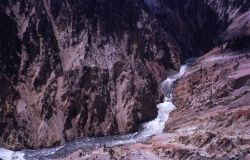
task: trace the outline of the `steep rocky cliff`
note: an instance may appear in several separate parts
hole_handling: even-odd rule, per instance
[[[195,61],[187,70],[184,76],[178,80],[173,91],[174,102],[177,108],[171,114],[166,124],[165,133],[154,136],[145,143],[138,143],[110,148],[103,148],[88,152],[83,150],[79,150],[58,159],[96,159],[144,159],[151,160],[166,159],[197,160],[204,159],[213,160],[236,159],[248,160],[250,157],[250,75],[250,50],[248,49],[233,51],[230,49],[225,49],[225,46],[220,46],[213,49]]]
[[[249,118],[250,100],[249,102],[250,92],[250,88],[249,84],[250,80],[250,13],[249,1],[229,1],[227,5],[223,5],[220,1],[214,2],[210,1],[209,4],[218,14],[220,18],[227,24],[224,31],[218,36],[221,40],[220,45],[215,45],[213,49],[195,61],[193,65],[189,67],[186,73],[177,83],[173,93],[174,103],[177,108],[171,115],[166,125],[165,131],[174,134],[175,144],[171,145],[173,147],[162,149],[169,152],[165,156],[171,158],[199,159],[199,158],[214,159],[249,159],[249,153],[250,147],[249,136],[250,132],[249,127],[250,123]]]
[[[212,0],[167,1],[161,0],[150,1],[130,0],[46,0],[1,0],[0,5],[0,26],[1,30],[0,43],[0,142],[1,146],[14,149],[45,147],[62,144],[66,141],[87,136],[97,136],[127,133],[137,131],[141,123],[156,117],[156,104],[161,101],[162,94],[158,87],[159,82],[175,70],[179,69],[180,65],[186,58],[200,55],[218,43],[229,40],[231,47],[239,47],[238,43],[244,47],[248,45],[249,39],[249,30],[244,29],[249,25],[248,21],[241,21],[249,17],[249,2],[245,0],[240,1]],[[237,20],[243,23],[239,26]]]
[[[165,126],[165,133],[154,136],[145,143],[138,143],[105,149],[98,149],[91,152],[86,152],[79,150],[72,154],[67,155],[64,159],[76,158],[85,159],[93,158],[99,159],[186,159],[194,160],[199,159],[223,160],[226,159],[241,159],[248,160],[250,157],[250,117],[250,37],[250,5],[249,1],[223,0],[204,0],[205,4],[216,14],[218,19],[217,34],[214,42],[206,45],[211,47],[209,51],[199,58],[189,67],[183,77],[179,79],[175,85],[173,92],[173,101],[177,109],[171,113],[170,117]],[[171,2],[165,1],[168,5],[183,13],[189,13],[190,12],[183,12],[182,7],[186,8],[193,7],[202,2],[188,1],[189,3],[180,0]],[[159,3],[153,3],[153,11],[157,13],[166,11],[166,7],[163,11],[158,8],[161,1],[156,1]],[[209,30],[211,26],[202,31],[199,31],[201,35]],[[201,25],[202,19],[198,18],[198,21]],[[189,22],[196,27],[195,22]],[[184,14],[184,17],[190,15]]]

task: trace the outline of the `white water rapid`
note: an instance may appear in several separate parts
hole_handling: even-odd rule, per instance
[[[161,88],[165,96],[164,101],[164,102],[157,105],[158,110],[158,114],[156,118],[156,119],[153,120],[144,124],[143,125],[143,131],[140,133],[139,134],[138,138],[141,139],[145,139],[153,135],[159,134],[163,132],[165,124],[169,116],[170,112],[174,110],[175,108],[174,104],[172,102],[172,90],[174,82],[184,74],[187,67],[187,65],[182,65],[179,72],[176,74],[169,77],[161,83]]]
[[[162,133],[165,125],[165,123],[168,119],[170,112],[176,109],[172,102],[172,89],[175,81],[182,76],[185,72],[187,65],[183,65],[178,73],[169,77],[161,83],[161,88],[165,96],[164,102],[157,105],[158,111],[158,116],[153,120],[149,122],[142,124],[142,130],[139,132],[133,134],[114,136],[107,137],[87,138],[73,141],[66,144],[60,147],[56,147],[48,149],[31,150],[27,150],[15,152],[6,149],[0,148],[0,159],[7,160],[18,160],[49,159],[53,159],[54,156],[59,157],[69,153],[71,153],[79,149],[88,150],[93,150],[94,148],[105,147],[103,146],[109,147],[139,142],[144,141],[154,135]]]

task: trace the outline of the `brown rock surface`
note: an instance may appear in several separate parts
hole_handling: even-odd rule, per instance
[[[154,136],[149,140],[143,143],[138,143],[109,148],[103,148],[88,152],[80,150],[60,158],[69,159],[146,159],[152,160],[163,159],[188,159],[192,160],[205,159],[217,160],[232,159],[249,159],[250,147],[250,72],[249,19],[249,13],[244,9],[244,5],[249,11],[249,2],[243,0],[240,4],[232,0],[227,1],[207,0],[208,4],[218,15],[219,19],[226,22],[225,31],[220,36],[223,44],[213,49],[206,54],[195,61],[188,69],[186,73],[182,78],[178,80],[173,91],[173,101],[177,108],[171,115],[166,124],[165,133]],[[175,3],[171,3],[173,8],[179,1]],[[237,9],[241,5],[241,7]]]
[[[250,129],[249,113],[250,107],[250,88],[249,84],[250,80],[250,55],[249,51],[233,52],[229,50],[225,51],[220,47],[214,49],[196,61],[187,71],[184,77],[181,78],[177,83],[173,93],[174,97],[174,102],[177,108],[176,110],[171,113],[171,117],[166,124],[166,131],[175,133],[180,131],[193,132],[193,133],[180,138],[179,143],[187,145],[191,144],[199,148],[205,157],[216,158],[224,157],[231,158],[242,158],[249,152],[250,146]]]
[[[7,1],[3,0],[0,4],[0,27],[1,31],[0,42],[0,123],[0,146],[12,149],[47,147],[62,144],[66,141],[78,138],[119,134],[137,131],[141,123],[154,118],[157,113],[156,104],[161,101],[162,94],[157,85],[171,70],[180,68],[182,50],[180,43],[168,30],[173,27],[164,26],[161,20],[149,12],[148,8],[140,1],[133,2],[128,0],[102,1],[96,1],[88,0],[84,1],[50,0],[27,0],[19,1],[11,0]]]
[[[162,95],[158,88],[158,83],[174,70],[179,69],[180,65],[186,58],[199,55],[212,47],[218,41],[230,40],[228,47],[236,50],[248,47],[249,33],[243,31],[248,25],[248,19],[249,1],[244,0],[239,5],[238,1],[194,0],[183,1],[161,0],[157,1],[156,8],[147,6],[141,0],[86,0],[82,1],[54,0],[1,0],[0,5],[0,92],[0,146],[12,149],[46,147],[63,144],[67,141],[78,138],[118,134],[138,131],[140,124],[151,119],[156,116],[156,104],[160,102]],[[232,84],[230,79],[214,88],[217,97],[213,97],[210,103],[217,106],[225,103],[225,98],[230,90],[224,83],[229,83],[235,91],[229,100],[233,102],[230,107],[234,108],[238,100],[243,106],[249,102],[245,99],[249,94],[237,82],[243,83],[247,77],[237,74],[227,75],[227,71],[223,71],[222,76],[238,81]],[[192,102],[181,99],[181,95],[175,94],[181,100],[175,104],[182,110],[186,111],[181,105],[187,102],[194,104],[194,109],[199,114],[198,109],[211,94],[204,92],[203,98],[193,98]],[[199,76],[207,74],[198,72],[196,80],[199,80]],[[237,68],[237,64],[233,63],[227,66]],[[179,122],[173,125],[169,125],[171,131]],[[188,94],[185,87],[180,93]],[[240,25],[235,25],[235,18]],[[174,118],[170,123],[175,122]],[[217,98],[223,101],[217,101]]]
[[[81,150],[75,152],[64,157],[64,159],[78,158],[81,159],[142,159],[152,160],[165,159],[188,159],[192,160],[201,159],[219,159],[248,159],[250,150],[250,98],[250,69],[250,52],[246,51],[238,52],[223,51],[222,47],[217,47],[197,60],[193,65],[189,67],[186,73],[176,84],[174,91],[174,101],[177,109],[171,113],[170,119],[166,123],[166,133],[155,136],[143,143],[138,143],[110,148],[102,148],[89,152]]]

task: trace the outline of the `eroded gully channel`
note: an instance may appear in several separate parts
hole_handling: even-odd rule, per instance
[[[169,77],[161,83],[161,88],[165,95],[164,102],[157,105],[158,110],[158,114],[156,118],[149,122],[142,124],[141,131],[132,134],[113,136],[106,137],[88,138],[76,140],[67,143],[62,146],[45,149],[32,150],[28,150],[18,151],[14,152],[6,149],[0,148],[0,158],[4,160],[31,160],[36,159],[40,160],[52,159],[60,157],[68,154],[80,149],[82,149],[86,151],[90,151],[96,148],[105,147],[111,147],[128,144],[146,141],[148,139],[154,135],[161,134],[163,131],[166,122],[169,116],[170,112],[176,109],[172,102],[172,90],[174,82],[184,74],[186,69],[188,65],[182,65],[179,72]]]

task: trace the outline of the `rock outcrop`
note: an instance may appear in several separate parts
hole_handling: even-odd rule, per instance
[[[109,159],[146,159],[150,160],[155,159],[188,159],[192,160],[201,159],[241,159],[248,160],[250,153],[250,99],[250,50],[234,51],[226,49],[226,46],[217,47],[198,59],[190,66],[183,77],[179,79],[173,92],[174,102],[177,109],[171,113],[170,119],[166,123],[165,133],[153,137],[144,143],[138,143],[109,148],[102,148],[89,152],[83,150],[79,150],[60,158],[67,159]]]
[[[190,155],[196,154],[202,157],[213,159],[217,159],[224,158],[228,159],[233,158],[238,158],[242,159],[249,154],[250,145],[249,140],[249,136],[250,130],[248,129],[250,124],[249,118],[250,100],[249,102],[250,92],[250,88],[249,84],[250,78],[250,55],[249,51],[243,52],[221,51],[224,49],[217,47],[204,56],[198,59],[188,70],[184,77],[178,81],[174,90],[174,101],[177,108],[171,115],[171,117],[166,125],[166,131],[175,133],[182,132],[187,134],[177,135],[177,143],[187,146],[185,149]],[[190,145],[198,148],[194,150],[187,148]]]
[[[81,1],[53,0],[24,0],[20,1],[12,0],[2,0],[0,4],[1,29],[0,44],[0,75],[1,83],[0,88],[1,92],[0,97],[0,142],[1,146],[12,149],[46,147],[62,144],[66,141],[77,138],[119,134],[137,131],[140,124],[155,117],[157,113],[155,105],[161,101],[162,94],[158,87],[159,82],[174,70],[179,69],[181,62],[197,50],[206,49],[195,44],[196,39],[188,31],[189,26],[176,11],[154,13],[151,9],[141,1],[119,0],[108,1],[90,0]]]
[[[178,68],[180,64],[179,48],[159,25],[156,19],[152,18],[147,12],[137,8],[138,3],[126,1],[71,1],[28,1],[1,1],[1,60],[0,64],[1,68],[0,123],[1,128],[0,139],[1,146],[14,149],[44,147],[61,144],[72,139],[89,136],[98,136],[125,133],[137,131],[139,124],[155,117],[157,112],[155,106],[161,100],[161,93],[157,86],[159,81],[167,74],[167,70]]]
[[[181,65],[187,58],[200,55],[211,48],[219,42],[230,41],[227,46],[231,49],[247,48],[249,40],[249,30],[244,31],[248,24],[249,4],[247,0],[240,2],[236,1],[194,0],[185,1],[179,0],[175,1],[169,0],[144,1],[136,0],[87,0],[81,1],[75,0],[71,1],[65,0],[1,0],[0,5],[0,26],[1,30],[0,47],[0,146],[12,149],[48,147],[62,144],[70,140],[78,138],[119,134],[137,131],[141,123],[156,117],[156,104],[161,101],[162,94],[158,87],[159,82],[175,70],[179,69]],[[178,108],[185,100],[179,100]],[[239,21],[241,25],[237,25]]]
[[[250,148],[250,94],[250,54],[249,50],[234,52],[230,50],[225,50],[225,46],[215,48],[197,60],[188,69],[183,77],[179,79],[173,92],[174,101],[177,109],[171,113],[170,119],[166,123],[165,133],[153,137],[144,143],[139,143],[110,148],[102,148],[89,152],[83,150],[79,150],[73,153],[60,158],[67,159],[109,159],[146,159],[150,160],[155,159],[188,159],[192,160],[201,159],[241,159],[248,160]]]
[[[250,28],[249,5],[248,1],[220,1],[206,0],[206,4],[216,13],[218,18],[222,24],[219,25],[217,44],[213,45],[212,49],[195,61],[187,70],[184,76],[178,80],[173,91],[173,100],[177,110],[172,112],[169,119],[166,124],[165,131],[166,133],[154,136],[149,140],[144,143],[139,143],[110,148],[103,148],[88,152],[79,150],[72,154],[67,155],[64,159],[76,158],[83,159],[95,158],[96,159],[172,159],[188,159],[192,160],[197,159],[242,159],[246,160],[250,158],[250,98],[250,40],[249,35]],[[175,1],[172,5],[179,6],[179,1]]]
[[[250,124],[249,118],[250,100],[249,102],[250,92],[250,88],[249,84],[250,80],[250,36],[249,31],[250,27],[249,10],[249,3],[245,1],[240,4],[229,2],[235,6],[227,7],[219,13],[221,18],[223,18],[229,23],[225,30],[220,36],[223,43],[214,48],[206,54],[198,59],[189,68],[186,73],[177,83],[173,92],[174,102],[177,108],[171,115],[166,125],[165,131],[175,134],[175,143],[178,145],[174,145],[166,151],[172,154],[178,154],[175,150],[179,150],[181,157],[187,159],[197,159],[201,158],[212,159],[248,159],[250,146],[249,138],[250,130],[248,129]],[[212,1],[213,8],[218,10],[218,5],[222,8],[221,4],[214,5]],[[167,157],[174,158],[175,156],[171,157],[168,153]],[[246,8],[248,10],[238,13]],[[236,5],[240,8],[235,9]],[[185,147],[179,147],[180,145]]]

